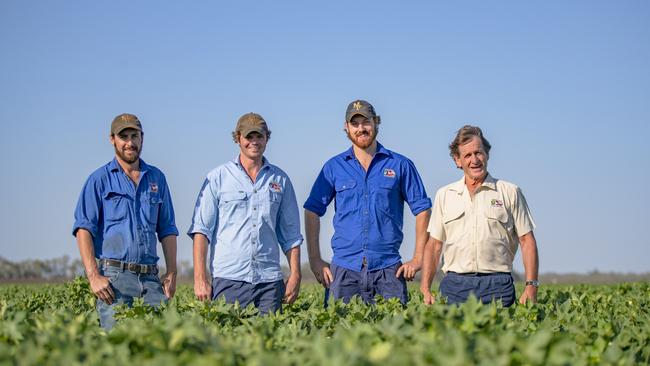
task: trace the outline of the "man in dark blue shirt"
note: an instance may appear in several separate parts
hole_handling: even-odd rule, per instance
[[[354,296],[358,296],[368,303],[372,303],[376,295],[386,298],[398,298],[404,305],[407,301],[407,292],[405,280],[412,280],[416,272],[421,269],[423,252],[428,237],[427,233],[431,204],[416,168],[408,158],[384,148],[376,139],[380,119],[371,104],[363,100],[356,100],[349,104],[343,129],[352,143],[351,148],[327,161],[320,172],[304,205],[307,244],[311,269],[320,283],[330,288],[335,299],[342,299],[346,303]],[[334,234],[331,241],[333,254],[331,266],[321,258],[319,241],[320,221],[332,199],[335,199]],[[412,260],[402,264],[399,251],[403,238],[403,212],[405,200],[416,219],[416,245]]]
[[[73,234],[76,238],[90,287],[98,299],[96,304],[102,327],[108,330],[114,326],[114,305],[119,304],[132,304],[134,298],[143,297],[145,303],[155,307],[174,295],[176,283],[176,238],[178,231],[175,225],[173,206],[165,177],[161,171],[140,159],[143,139],[142,126],[137,117],[131,114],[123,114],[116,117],[111,124],[110,141],[115,150],[115,159],[93,172],[87,180],[80,195],[74,215]],[[162,244],[167,270],[161,281],[158,276],[156,245],[156,237]]]

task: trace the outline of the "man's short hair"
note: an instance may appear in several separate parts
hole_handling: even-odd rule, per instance
[[[457,131],[456,136],[450,145],[449,144],[450,156],[453,158],[459,157],[459,146],[463,145],[469,142],[475,136],[480,138],[482,142],[483,147],[485,151],[488,156],[491,148],[491,146],[487,139],[483,135],[482,130],[476,126],[466,125]]]

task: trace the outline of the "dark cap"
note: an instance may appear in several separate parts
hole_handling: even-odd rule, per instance
[[[111,134],[115,135],[119,134],[122,130],[129,128],[135,129],[142,132],[142,127],[141,123],[138,118],[138,117],[132,114],[125,113],[121,114],[114,118],[111,125]]]
[[[368,102],[364,100],[355,100],[348,105],[346,112],[346,122],[350,122],[353,117],[358,114],[363,116],[369,119],[371,119],[377,116],[375,112],[374,107]]]
[[[248,136],[252,132],[257,132],[263,135],[268,135],[268,129],[267,125],[265,121],[259,114],[250,112],[245,114],[239,118],[235,131],[240,133],[244,137]]]

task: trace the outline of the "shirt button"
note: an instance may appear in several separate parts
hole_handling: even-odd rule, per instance
[[[254,188],[253,193],[257,193],[257,190],[255,189]]]
[[[253,210],[256,210],[258,208],[254,207],[253,206]]]
[[[254,227],[256,227],[256,224],[251,225]]]

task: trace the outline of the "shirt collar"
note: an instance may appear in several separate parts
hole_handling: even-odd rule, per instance
[[[386,149],[382,144],[377,141],[377,147],[375,155],[380,154],[387,155],[385,156],[390,156],[391,154],[390,150]],[[355,159],[353,147],[351,146],[345,153],[344,157],[346,160]]]
[[[239,169],[243,170],[244,169],[240,162],[240,156],[239,154],[231,160],[232,163],[236,165]],[[262,159],[262,166],[260,170],[262,170],[269,166],[271,166],[270,165],[267,159],[263,156]]]
[[[111,172],[122,171],[124,170],[122,168],[117,161],[117,158],[114,157],[109,164],[109,169]],[[143,159],[140,158],[140,171],[143,172],[149,170],[149,166],[145,163]]]
[[[465,183],[465,176],[463,175],[460,180],[453,183],[450,189],[459,193],[459,194],[463,192],[466,188]],[[494,190],[496,190],[496,179],[495,179],[488,173],[481,185],[481,187],[485,187]]]

